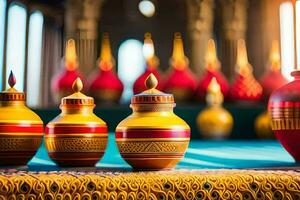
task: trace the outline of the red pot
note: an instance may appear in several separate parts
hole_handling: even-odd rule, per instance
[[[300,161],[300,147],[299,143],[300,137],[300,71],[295,71],[290,74],[296,79],[291,82],[281,87],[273,92],[270,97],[268,105],[268,109],[272,120],[271,125],[273,131],[276,137],[281,143],[286,150],[293,156],[296,161]]]

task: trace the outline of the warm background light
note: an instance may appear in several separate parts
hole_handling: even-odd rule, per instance
[[[252,68],[249,63],[248,60],[246,45],[244,40],[238,40],[237,49],[237,64],[236,62],[238,73],[239,73],[243,75],[247,75],[252,72]]]
[[[103,34],[102,42],[101,46],[101,50],[99,66],[102,70],[107,71],[111,70],[112,69],[114,64],[114,60],[111,53],[111,49],[110,45],[109,36],[106,32],[105,34]]]
[[[290,2],[285,2],[280,5],[280,27],[281,49],[281,60],[282,72],[285,78],[289,80],[293,79],[292,78],[290,74],[294,69],[295,67],[295,61],[294,40],[294,17],[293,4]]]
[[[175,33],[174,38],[173,47],[173,51],[171,60],[173,67],[179,70],[181,70],[185,68],[187,64],[186,59],[187,61],[187,59],[184,53],[183,40],[182,42],[181,34],[179,33]]]
[[[146,33],[145,36],[145,38],[143,46],[143,54],[146,60],[147,60],[153,57],[154,55],[154,47],[153,42],[151,38],[151,34],[150,33]]]
[[[208,42],[207,49],[205,57],[205,60],[207,68],[213,70],[218,70],[220,66],[220,65],[219,61],[217,57],[215,43],[213,39],[209,39]]]
[[[148,17],[152,17],[155,13],[155,5],[149,0],[143,0],[139,3],[138,8],[139,6],[139,10],[144,16]]]
[[[269,59],[271,63],[270,62],[272,70],[280,70],[280,57],[279,46],[279,42],[277,40],[273,40],[275,41],[272,41],[272,45]]]

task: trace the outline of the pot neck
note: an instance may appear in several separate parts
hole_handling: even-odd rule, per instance
[[[25,101],[0,101],[0,106],[5,107],[13,106],[17,107],[21,107],[25,106]]]
[[[75,106],[69,107],[71,106],[65,107],[67,106],[63,106],[61,107],[62,113],[63,114],[77,114],[88,115],[93,114],[93,112],[94,106]]]
[[[149,112],[153,113],[168,112],[172,112],[173,114],[173,109],[175,106],[175,104],[130,104],[131,109],[132,107],[133,112],[144,113]]]

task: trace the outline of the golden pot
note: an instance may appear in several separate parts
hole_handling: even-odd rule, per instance
[[[60,115],[47,124],[46,129],[46,134],[45,138],[47,151],[51,159],[61,166],[94,166],[100,159],[103,155],[106,148],[108,137],[107,126],[105,122],[93,113],[94,106],[94,99],[85,95],[80,92],[83,86],[81,81],[78,77],[73,84],[73,89],[74,93],[72,95],[62,98],[60,107],[62,111]]]
[[[258,116],[255,120],[255,125],[254,123],[256,135],[260,138],[263,139],[275,139],[275,136],[271,128],[271,117],[270,117],[268,112],[266,111],[265,111],[259,115]]]
[[[220,85],[217,83],[216,78],[212,78],[212,79],[208,86],[206,99],[208,106],[201,112],[199,114],[197,118],[197,125],[200,132],[203,137],[209,139],[224,139],[229,137],[232,130],[233,124],[233,118],[229,112],[225,109],[222,106],[223,99],[223,95],[221,91]]]
[[[147,90],[132,97],[130,107],[134,110],[132,114],[119,123],[116,129],[116,140],[121,156],[135,169],[151,170],[168,169],[173,168],[183,157],[188,147],[190,139],[190,128],[186,122],[173,113],[173,109],[175,106],[173,95],[164,93],[156,89],[158,82],[154,75],[150,74],[146,80],[145,83]]]
[[[14,76],[11,71],[9,78],[9,83],[10,87],[7,91],[0,92],[0,160],[0,165],[25,165],[35,154],[37,150],[40,146],[42,141],[43,135],[43,123],[39,116],[32,111],[27,107],[25,103],[26,99],[26,95],[22,92],[17,91],[14,87],[16,80]]]

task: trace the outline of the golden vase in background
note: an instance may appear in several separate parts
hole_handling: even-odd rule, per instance
[[[233,119],[231,115],[227,110],[222,107],[223,97],[220,87],[215,78],[212,78],[207,90],[206,100],[208,105],[204,110],[200,112],[197,118],[197,125],[200,132],[203,137],[209,139],[223,139],[228,138],[232,130],[233,124]]]

